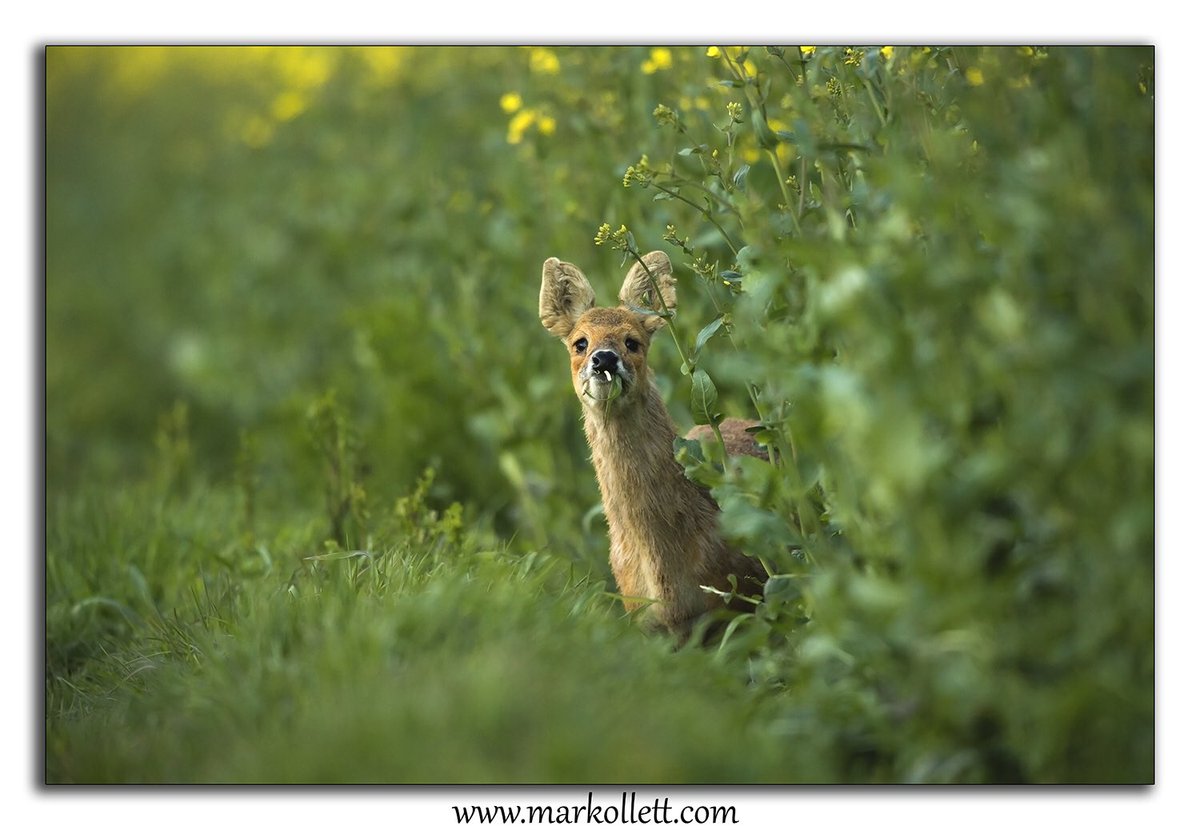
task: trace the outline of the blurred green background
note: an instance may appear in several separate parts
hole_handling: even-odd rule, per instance
[[[46,616],[47,776],[50,781],[707,781],[1148,782],[1154,775],[1154,125],[1153,50],[1133,48],[711,47],[145,47],[51,47],[46,53]],[[720,648],[681,650],[637,633],[610,596],[604,523],[561,347],[536,319],[541,262],[551,254],[578,263],[610,305],[629,261],[594,238],[603,222],[628,228],[615,247],[669,251],[679,278],[678,350],[660,335],[651,356],[674,416],[689,425],[693,384],[711,377],[723,414],[762,418],[775,465],[685,459],[723,505],[726,531],[775,574],[757,614],[739,621]]]

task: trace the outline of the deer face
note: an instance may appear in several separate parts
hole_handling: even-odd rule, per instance
[[[646,255],[632,267],[619,294],[623,307],[595,308],[595,294],[583,273],[574,265],[551,257],[544,264],[539,316],[549,332],[561,338],[568,348],[575,391],[585,407],[608,409],[625,406],[643,396],[649,373],[646,357],[652,334],[665,323],[663,316],[675,308],[675,292],[669,259],[663,252],[657,251]]]
[[[565,340],[570,356],[575,391],[585,406],[600,406],[623,405],[640,394],[647,371],[646,355],[652,334],[647,328],[641,316],[624,308],[593,308],[583,314]]]

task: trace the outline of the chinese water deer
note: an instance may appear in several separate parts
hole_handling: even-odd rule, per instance
[[[644,618],[653,628],[664,628],[680,638],[686,636],[697,617],[725,602],[705,586],[729,592],[731,575],[735,577],[739,595],[758,593],[767,577],[759,562],[726,543],[719,533],[718,507],[706,489],[688,479],[674,456],[675,427],[655,383],[646,355],[653,336],[676,306],[675,281],[668,256],[658,250],[642,257],[630,270],[619,293],[621,307],[595,307],[595,293],[580,268],[555,258],[545,260],[540,297],[540,319],[547,330],[567,344],[575,391],[582,404],[584,426],[609,528],[611,568],[628,611],[647,605]],[[763,450],[746,431],[752,422],[729,419],[719,424],[727,453],[763,455]],[[696,427],[688,438],[712,437],[711,427]],[[749,604],[735,598],[734,609],[750,610]]]

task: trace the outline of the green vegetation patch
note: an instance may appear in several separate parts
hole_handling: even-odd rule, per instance
[[[1154,52],[1144,47],[543,47],[49,48],[46,57],[46,778],[53,782],[1148,782],[1154,780]],[[559,255],[589,274],[605,306],[635,258],[661,248],[671,255],[679,307],[647,357],[680,428],[752,417],[771,461],[726,457],[723,445],[679,442],[676,457],[722,506],[723,531],[772,574],[754,614],[733,618],[713,646],[673,645],[639,631],[612,595],[605,528],[566,362],[536,318],[540,263]]]

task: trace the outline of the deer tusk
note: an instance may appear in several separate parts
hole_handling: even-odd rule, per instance
[[[611,373],[607,370],[605,370],[604,373],[606,381],[611,383],[612,381],[612,377]]]

